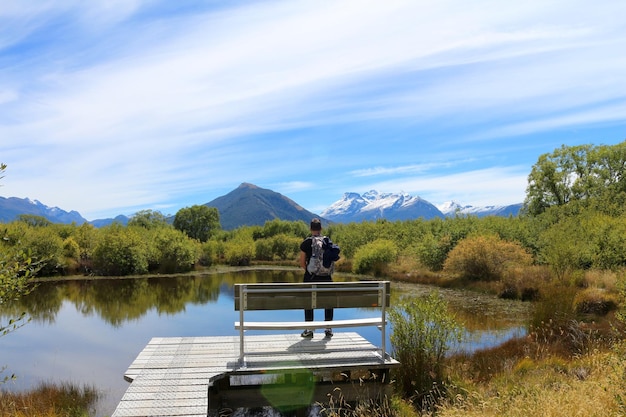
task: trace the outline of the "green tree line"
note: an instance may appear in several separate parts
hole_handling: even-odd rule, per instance
[[[611,146],[605,145],[563,146],[549,154],[541,155],[529,174],[524,208],[519,216],[504,217],[490,216],[481,218],[461,215],[446,218],[367,222],[327,225],[324,230],[342,249],[338,270],[379,275],[403,263],[426,270],[456,274],[471,279],[502,280],[516,268],[532,265],[546,265],[558,279],[564,279],[574,271],[597,268],[616,270],[626,266],[626,142]],[[98,229],[88,224],[76,225],[54,224],[36,216],[22,216],[16,221],[0,225],[0,247],[4,253],[29,253],[29,258],[39,265],[38,277],[62,274],[123,275],[184,272],[216,264],[245,265],[257,262],[293,263],[299,255],[299,244],[308,234],[308,224],[273,219],[262,226],[246,226],[230,231],[220,229],[218,209],[202,206],[193,206],[179,210],[172,225],[161,212],[147,210],[136,213],[125,227],[117,223]]]

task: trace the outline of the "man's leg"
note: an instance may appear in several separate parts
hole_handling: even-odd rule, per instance
[[[305,321],[313,321],[314,317],[314,311],[311,309],[305,309],[304,312]],[[307,338],[312,338],[313,336],[313,331],[309,329],[305,329],[301,334],[302,337]],[[305,272],[303,281],[306,283],[307,282],[312,282],[313,278],[308,272]]]
[[[325,321],[332,321],[334,316],[334,310],[331,308],[327,308],[329,309],[325,309]],[[333,336],[333,332],[329,322],[329,327],[326,327],[325,331],[325,335],[328,339],[329,338]],[[326,276],[324,277],[319,277],[319,281],[322,282],[332,282],[332,277],[330,276]]]

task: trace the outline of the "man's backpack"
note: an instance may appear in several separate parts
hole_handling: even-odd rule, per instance
[[[340,247],[335,244],[326,236],[311,236],[311,246],[312,250],[311,257],[307,265],[307,270],[311,275],[320,276],[326,276],[331,275],[334,271],[334,262],[339,260]]]

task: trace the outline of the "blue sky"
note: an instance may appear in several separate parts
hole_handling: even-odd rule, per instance
[[[490,0],[278,1],[92,0],[36,1],[3,0],[0,9],[0,162],[9,165],[0,184],[0,196],[36,199],[47,205],[78,211],[89,220],[151,209],[174,215],[180,208],[211,201],[246,182],[281,193],[317,214],[348,192],[380,191],[418,195],[436,205],[451,200],[474,206],[523,202],[529,171],[540,155],[564,145],[621,143],[626,137],[626,2],[611,0],[566,0],[511,2]]]

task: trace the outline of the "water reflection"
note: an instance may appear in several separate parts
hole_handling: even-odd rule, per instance
[[[31,294],[15,302],[2,306],[0,323],[25,311],[32,319],[31,323],[5,337],[0,338],[0,366],[8,366],[7,372],[16,374],[19,378],[15,383],[5,384],[7,389],[21,389],[31,387],[42,381],[73,382],[95,386],[106,393],[95,415],[104,416],[111,414],[128,386],[123,379],[124,371],[152,337],[171,337],[237,335],[232,322],[239,319],[234,309],[233,283],[274,282],[301,282],[300,270],[259,270],[217,274],[203,274],[144,278],[79,280],[40,284]],[[460,291],[438,290],[446,298],[471,335],[466,349],[495,345],[523,331],[523,305],[512,302],[502,302],[490,296],[478,296]],[[393,284],[392,289],[392,303],[399,297],[419,297],[433,291],[432,287]],[[366,317],[372,313],[351,309],[338,309],[335,315],[337,319]],[[373,328],[360,328],[356,330],[374,344],[380,344],[380,332]],[[301,311],[290,312],[276,311],[274,318],[262,318],[281,320],[285,314],[294,314],[297,321],[303,319]],[[335,280],[351,280],[338,276]]]
[[[1,318],[15,317],[25,310],[34,321],[51,324],[55,322],[55,317],[66,301],[73,305],[82,316],[96,316],[115,327],[119,327],[125,322],[139,320],[150,311],[155,311],[159,314],[168,314],[173,315],[183,313],[189,305],[203,305],[217,302],[220,292],[232,299],[233,283],[273,282],[299,282],[301,278],[292,271],[246,271],[242,272],[204,275],[189,275],[125,279],[106,279],[51,282],[41,282],[31,294],[16,301],[6,303],[0,311]]]

